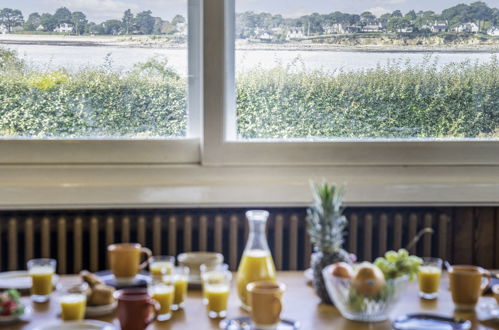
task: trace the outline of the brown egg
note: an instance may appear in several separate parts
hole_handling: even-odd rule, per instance
[[[344,262],[341,262],[334,264],[332,270],[332,275],[338,277],[349,279],[353,278],[354,274],[354,270],[353,269],[348,263]]]
[[[367,297],[371,297],[380,292],[383,288],[385,284],[384,274],[382,272],[378,267],[370,263],[364,262],[357,269],[357,271],[352,281],[352,285],[357,291],[359,293]]]

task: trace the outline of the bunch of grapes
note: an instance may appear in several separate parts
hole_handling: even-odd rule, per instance
[[[386,280],[391,279],[397,278],[408,274],[410,280],[414,279],[422,262],[421,258],[414,256],[410,256],[407,250],[401,248],[398,252],[394,251],[389,251],[385,253],[385,257],[380,257],[376,259],[374,263],[384,274]]]

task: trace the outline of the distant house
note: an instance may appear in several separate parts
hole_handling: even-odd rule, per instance
[[[286,34],[286,40],[296,39],[300,39],[305,37],[305,35],[302,27],[293,27],[293,28],[289,28]]]
[[[6,26],[4,25],[0,25],[0,34],[7,34],[9,32]]]
[[[491,28],[487,31],[487,33],[488,35],[493,36],[498,36],[499,38],[499,26],[495,26]]]
[[[339,23],[334,23],[336,24],[328,25],[324,25],[323,28],[325,34],[342,34],[346,33],[346,31],[343,24]]]
[[[448,30],[448,21],[436,21],[431,27],[431,32],[436,33],[443,32],[447,32]]]
[[[458,25],[455,29],[452,29],[456,32],[461,33],[478,33],[480,29],[479,28],[477,24],[470,22],[462,24]]]
[[[370,24],[363,26],[361,30],[363,32],[378,32],[382,31],[383,27],[381,23],[370,22]]]
[[[362,27],[355,25],[351,26],[346,26],[345,29],[346,33],[357,33],[362,31]]]
[[[74,25],[72,24],[67,23],[63,23],[59,25],[54,29],[54,32],[65,33],[72,33],[74,29]]]

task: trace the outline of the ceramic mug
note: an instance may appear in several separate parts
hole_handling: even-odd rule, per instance
[[[110,268],[115,277],[118,282],[127,282],[132,281],[140,270],[147,267],[149,259],[152,255],[151,251],[137,243],[124,243],[120,244],[113,244],[108,246],[108,256],[110,264]],[[146,261],[140,264],[141,253],[146,253]]]
[[[452,266],[449,272],[450,287],[453,301],[457,310],[473,310],[483,292],[490,284],[490,273],[482,268],[476,266],[461,265],[457,266]]]
[[[148,325],[155,321],[160,310],[160,305],[148,295],[147,289],[124,289],[116,292],[116,296],[118,303],[117,314],[122,330],[142,330],[146,329]],[[154,313],[150,313],[152,309]]]
[[[254,324],[257,329],[262,329],[266,330],[271,329],[275,329],[280,321],[280,316],[282,309],[282,296],[285,290],[285,286],[283,283],[279,283],[267,281],[250,282],[247,286],[249,305],[251,308],[251,317]]]

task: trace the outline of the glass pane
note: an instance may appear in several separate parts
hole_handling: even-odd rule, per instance
[[[188,87],[187,78],[188,67],[187,50],[187,0],[148,1],[144,0],[102,1],[45,1],[29,0],[23,1],[3,0],[0,9],[0,136],[7,138],[145,138],[180,137],[186,136]]]
[[[333,138],[360,139],[495,138],[499,137],[499,1],[467,2],[460,0],[425,1],[419,0],[392,1],[372,0],[353,1],[349,0],[273,0],[236,0],[236,64],[237,134],[239,139],[269,138],[274,139],[329,139]]]

